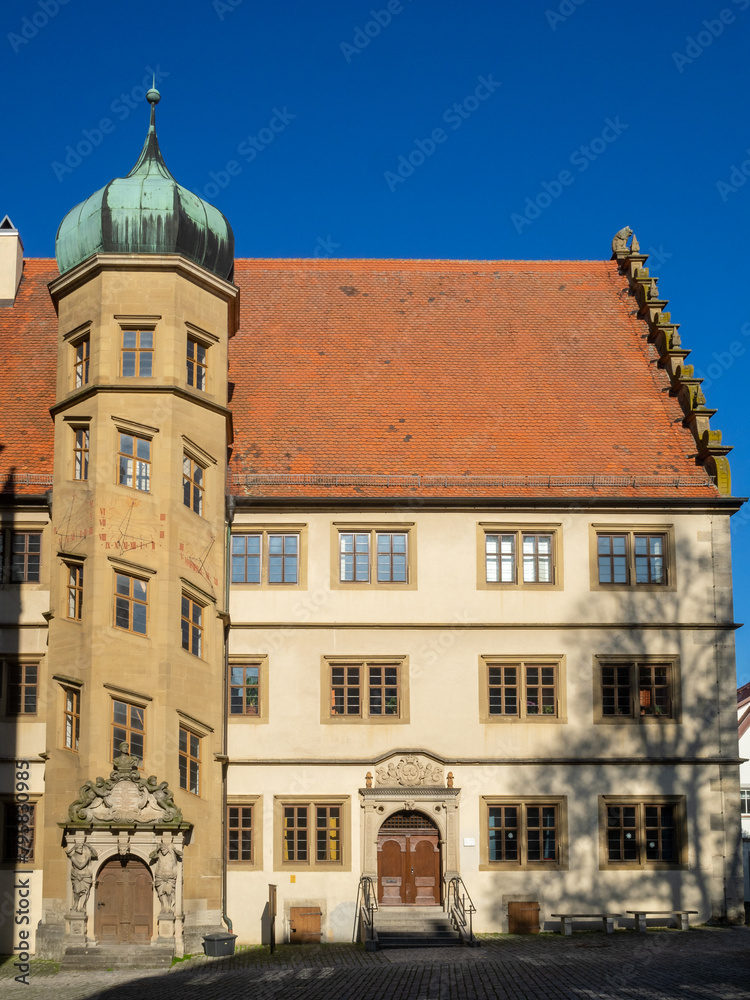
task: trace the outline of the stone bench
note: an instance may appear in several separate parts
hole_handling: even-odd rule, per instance
[[[573,921],[580,919],[597,919],[602,921],[603,929],[608,934],[613,933],[615,928],[614,921],[622,915],[618,913],[553,913],[551,916],[561,921],[561,933],[564,935],[571,935],[573,930]]]
[[[674,916],[677,920],[679,930],[689,930],[689,915],[697,915],[698,911],[690,910],[629,910],[625,912],[636,917],[636,930],[644,933],[647,929],[647,916]]]

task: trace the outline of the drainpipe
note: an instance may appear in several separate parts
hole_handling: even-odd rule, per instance
[[[230,934],[233,933],[233,923],[227,912],[226,906],[227,898],[227,870],[228,866],[227,847],[227,820],[228,798],[227,788],[228,772],[228,712],[229,630],[228,623],[225,627],[224,673],[223,686],[223,725],[222,768],[222,820],[221,824],[222,836],[222,918]],[[225,586],[225,609],[229,614],[229,606],[231,571],[231,524],[233,523],[236,503],[233,494],[228,494],[226,498]]]

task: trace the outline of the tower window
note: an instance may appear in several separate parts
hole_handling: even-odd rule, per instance
[[[154,334],[153,330],[122,330],[122,348],[121,373],[123,377],[151,377],[153,373],[153,350]]]
[[[183,501],[185,506],[199,514],[203,515],[204,477],[205,469],[188,455],[183,455]]]
[[[187,355],[186,359],[187,375],[187,384],[197,389],[205,391],[206,387],[207,369],[207,348],[201,343],[193,337],[187,337]]]
[[[82,338],[74,345],[75,355],[74,367],[75,387],[79,388],[89,383],[90,339],[89,334]]]
[[[150,492],[151,442],[150,440],[123,433],[119,433],[119,484],[145,492]]]
[[[89,444],[90,436],[88,427],[74,428],[74,479],[80,481],[86,481],[88,478],[89,462]]]

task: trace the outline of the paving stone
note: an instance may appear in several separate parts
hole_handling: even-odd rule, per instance
[[[638,934],[622,931],[605,939],[603,934],[581,933],[565,939],[557,935],[484,937],[480,949],[410,949],[371,953],[352,945],[281,946],[271,958],[267,949],[243,948],[232,958],[208,959],[201,955],[173,966],[170,971],[58,972],[54,963],[32,961],[29,988],[13,981],[11,960],[0,966],[0,996],[15,994],[35,1000],[141,1000],[155,992],[161,1000],[182,1000],[196,995],[202,1000],[449,1000],[719,1000],[748,1000],[750,996],[750,928],[698,928],[687,932],[661,931]]]

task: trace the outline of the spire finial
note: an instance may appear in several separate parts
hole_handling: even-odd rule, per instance
[[[161,96],[159,92],[155,87],[155,72],[153,78],[152,88],[148,90],[146,97],[151,106],[150,125],[151,128],[155,128],[155,106],[159,103]]]

